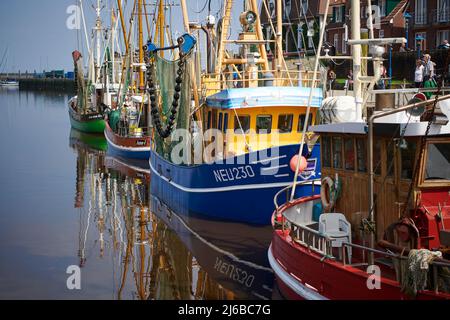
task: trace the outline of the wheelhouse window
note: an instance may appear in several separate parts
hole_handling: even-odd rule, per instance
[[[278,119],[278,129],[280,133],[288,133],[292,132],[293,120],[293,115],[291,114],[287,115],[280,115]]]
[[[228,124],[229,116],[226,112],[224,115],[224,120],[223,131],[225,134],[228,128]]]
[[[366,141],[367,140],[359,138],[361,139],[356,139],[357,159],[357,164],[358,172],[367,172],[367,156],[366,158],[367,152],[367,146]]]
[[[337,169],[342,169],[342,165],[343,163],[342,158],[343,160],[342,153],[342,138],[340,137],[334,137],[332,138],[333,158],[333,167]]]
[[[270,115],[258,115],[256,121],[256,131],[258,134],[263,133],[261,134],[266,134],[271,133],[272,125],[272,116]]]
[[[330,137],[326,136],[322,136],[321,138],[322,150],[322,163],[323,167],[326,167],[330,168],[331,166],[331,141]]]
[[[406,179],[411,180],[413,176],[413,172],[415,163],[416,145],[416,143],[408,142],[404,140],[400,142],[401,167],[401,174],[400,172],[401,179]]]
[[[424,177],[425,182],[432,180],[435,180],[445,182],[450,182],[450,143],[440,142],[434,143],[429,143],[427,149],[427,153],[425,170]]]
[[[208,111],[207,125],[207,129],[211,129],[212,123],[212,112],[210,111]]]
[[[219,113],[218,128],[218,130],[222,131],[223,127],[223,113]]]
[[[344,140],[344,149],[345,165],[345,169],[348,170],[354,171],[355,169],[355,157],[354,142],[353,138],[347,138],[345,139]]]
[[[305,120],[306,120],[306,116],[307,115],[303,114],[299,116],[299,120],[298,127],[297,131],[299,132],[303,132],[304,128]],[[307,129],[312,125],[313,121],[313,117],[311,114],[309,117]]]
[[[243,116],[235,117],[235,133],[237,134],[241,134],[248,133],[250,129],[250,123],[251,117],[248,115],[241,115]]]

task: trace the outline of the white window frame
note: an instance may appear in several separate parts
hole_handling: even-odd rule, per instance
[[[450,21],[450,0],[437,0],[437,17],[436,17],[438,22],[446,22]]]
[[[436,34],[436,47],[437,47],[442,44],[444,40],[449,40],[450,36],[450,30],[446,29],[448,30],[438,30]]]
[[[427,23],[427,0],[416,0],[415,3],[415,24],[422,25]]]
[[[335,21],[336,23],[340,23],[344,22],[344,18],[342,14],[342,7],[345,7],[342,5],[334,7],[336,8],[336,17]]]
[[[380,29],[379,32],[379,38],[384,38],[385,37],[385,33],[383,29]]]
[[[380,17],[385,17],[387,14],[386,0],[379,0],[379,4],[380,12]]]

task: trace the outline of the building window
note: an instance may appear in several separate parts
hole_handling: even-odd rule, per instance
[[[340,137],[334,137],[332,138],[333,146],[332,144],[333,150],[333,167],[336,169],[342,169],[342,138]]]
[[[278,119],[278,129],[280,133],[289,133],[292,131],[293,121],[293,115],[291,114],[289,115],[280,115]]]
[[[386,145],[386,156],[387,154],[386,163],[387,176],[390,177],[394,177],[395,167],[395,155],[394,151],[395,145],[394,145],[391,143],[387,142]]]
[[[381,175],[382,169],[383,164],[381,160],[382,145],[382,141],[381,140],[377,140],[374,146],[373,153],[374,157],[373,158],[373,163],[374,173],[377,175]]]
[[[307,15],[308,9],[308,0],[301,0],[301,5],[302,15]]]
[[[322,163],[323,167],[326,167],[331,168],[331,141],[330,137],[326,136],[322,136],[321,138],[322,150]]]
[[[438,0],[437,20],[439,22],[449,22],[450,20],[450,0]]]
[[[305,47],[305,43],[303,29],[304,24],[298,24],[297,27],[297,41],[298,49],[303,49]]]
[[[250,121],[251,119],[249,115],[241,115],[243,116],[235,117],[235,133],[238,134],[248,133],[250,129]]]
[[[334,39],[333,44],[336,50],[336,52],[340,51],[338,50],[339,46],[339,34],[334,34]]]
[[[367,149],[366,140],[364,139],[356,139],[357,155],[357,160],[358,172],[367,172],[367,159],[366,155],[367,153]]]
[[[272,116],[270,115],[258,115],[256,121],[256,130],[258,134],[262,133],[263,134],[271,133],[272,125]]]
[[[384,30],[380,29],[379,32],[379,38],[384,38],[385,36]]]
[[[387,15],[386,0],[379,0],[380,15],[381,17],[385,17]]]
[[[427,36],[426,32],[419,32],[415,34],[415,43],[416,49],[418,49],[420,45],[420,50],[426,50],[427,48],[427,41],[426,36]]]
[[[219,113],[218,128],[219,131],[222,131],[223,127],[223,113]]]
[[[341,5],[343,6],[337,6],[333,7],[333,14],[334,22],[336,23],[340,23],[344,22],[345,12],[345,5]]]
[[[449,30],[441,30],[437,32],[437,34],[436,45],[438,46],[443,44],[444,40],[450,40],[449,34]]]
[[[416,0],[415,3],[415,24],[419,25],[423,25],[427,23],[427,0]]]

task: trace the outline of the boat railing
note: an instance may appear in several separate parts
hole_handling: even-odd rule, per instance
[[[279,197],[284,194],[286,195],[286,198],[283,204],[289,203],[290,202],[291,192],[293,187],[293,183],[292,185],[289,185],[286,187],[277,192],[274,197],[274,203],[276,210],[277,213],[279,213],[279,209],[281,205],[279,203]],[[320,186],[322,180],[318,179],[313,179],[315,180],[311,180],[299,181],[295,183],[296,187],[301,186],[307,185],[311,185],[312,186],[311,195],[314,194],[316,186]]]
[[[313,71],[280,70],[278,74],[276,70],[269,70],[263,71],[259,70],[251,71],[246,71],[228,71],[217,74],[204,74],[201,78],[201,90],[208,95],[209,91],[217,91],[234,88],[255,87],[264,86],[266,82],[271,82],[275,85],[280,86],[311,87],[313,80]],[[320,72],[316,79],[317,88],[321,81]]]
[[[137,138],[143,138],[151,135],[152,131],[152,128],[148,127],[142,127],[136,128],[140,130],[138,131],[132,132],[129,127],[125,126],[119,126],[119,127],[118,131],[120,136],[123,136]]]

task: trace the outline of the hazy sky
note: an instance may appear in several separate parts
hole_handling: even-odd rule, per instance
[[[6,49],[8,49],[7,62],[5,72],[24,71],[30,72],[46,70],[60,69],[73,70],[71,52],[77,48],[77,31],[69,30],[66,25],[69,15],[66,11],[68,7],[78,2],[73,0],[0,0],[0,63]],[[203,21],[207,14],[207,9],[201,14],[194,13],[201,10],[205,4],[205,0],[187,0],[191,21]],[[88,29],[92,28],[95,13],[91,6],[96,0],[83,1],[88,22]],[[173,30],[182,30],[182,24],[181,11],[179,7],[175,7],[173,11]],[[233,17],[237,17],[242,8],[241,1],[235,1]],[[212,0],[212,10],[215,14],[222,4],[222,0]],[[102,1],[108,6],[115,5],[115,0]],[[132,6],[132,0],[121,0],[125,3],[129,2],[128,7]],[[179,0],[171,0],[167,2],[179,3]],[[154,0],[147,0],[147,3],[154,3]],[[105,17],[107,16],[107,10],[103,10]],[[129,12],[125,20],[129,20]],[[234,19],[235,24],[239,19]]]

